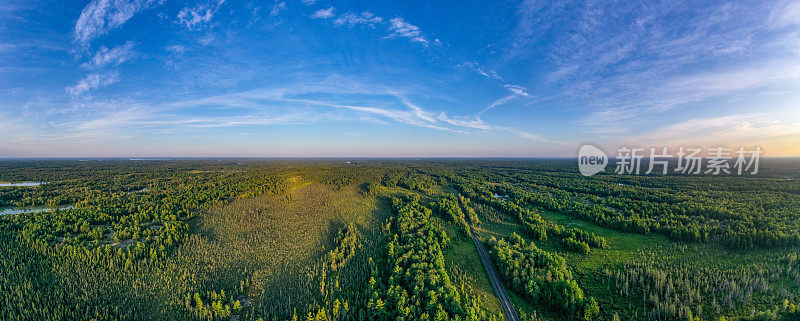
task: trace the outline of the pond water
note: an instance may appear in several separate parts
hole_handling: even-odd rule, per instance
[[[70,209],[74,208],[74,205],[64,205],[60,206],[53,207],[45,206],[24,207],[6,208],[0,208],[0,215],[18,214],[25,213],[32,213],[50,211]]]
[[[0,187],[15,187],[19,186],[21,187],[32,186],[36,186],[48,183],[49,182],[18,182],[14,183],[0,183]]]

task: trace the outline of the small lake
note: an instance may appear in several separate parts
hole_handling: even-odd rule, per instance
[[[0,183],[0,187],[23,187],[36,186],[48,183],[49,182],[18,182],[16,183]]]
[[[73,209],[75,205],[63,205],[61,206],[52,207],[46,206],[23,207],[7,208],[0,208],[0,215],[5,215],[26,213],[49,212],[58,210]]]

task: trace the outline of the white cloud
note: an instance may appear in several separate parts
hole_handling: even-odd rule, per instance
[[[777,5],[773,11],[768,23],[770,27],[775,28],[782,28],[784,27],[800,25],[800,2],[794,1],[785,1],[784,3]]]
[[[409,110],[403,110],[383,108],[360,106],[339,105],[335,105],[336,107],[349,109],[357,111],[379,115],[389,118],[395,121],[416,126],[449,131],[458,131],[453,129],[439,125],[431,118],[432,114],[426,111],[418,109],[409,108]]]
[[[327,9],[322,9],[318,10],[311,15],[310,17],[316,19],[325,19],[333,17],[335,8],[334,7],[330,7]]]
[[[470,128],[484,130],[488,130],[492,129],[492,126],[485,123],[479,118],[472,118],[464,116],[456,116],[452,118],[448,117],[445,112],[441,112],[438,116],[437,119],[445,122],[452,125]]]
[[[271,10],[270,15],[271,16],[277,16],[282,10],[286,9],[286,2],[281,1],[276,3]]]
[[[160,106],[138,109],[147,111],[138,113],[135,119],[123,118],[125,124],[142,125],[167,125],[191,127],[224,127],[279,123],[307,123],[323,121],[366,121],[379,124],[390,125],[386,120],[408,125],[464,134],[495,133],[508,133],[527,140],[549,142],[541,137],[515,128],[487,124],[477,117],[457,116],[449,116],[443,112],[435,113],[411,102],[401,93],[383,88],[369,89],[357,84],[351,84],[345,80],[339,80],[337,85],[328,83],[266,90],[256,90],[175,102]],[[310,93],[318,94],[327,93],[367,95],[364,97],[394,97],[404,108],[389,107],[394,104],[381,100],[373,104],[345,104],[333,101],[291,97],[306,97]],[[213,106],[213,108],[224,108],[228,107],[245,108],[252,110],[252,114],[223,118],[202,118],[192,117],[175,118],[184,109],[196,108],[199,106]],[[316,109],[308,109],[314,106],[319,106],[355,112],[355,115],[322,113]],[[114,118],[88,123],[84,127],[96,128],[100,124],[114,126]],[[280,115],[303,115],[294,117]],[[286,109],[285,113],[277,112],[282,109]]]
[[[388,29],[391,33],[384,38],[404,37],[409,39],[414,42],[420,42],[427,47],[431,42],[423,36],[422,32],[418,27],[407,22],[403,18],[397,17],[390,20]],[[346,25],[350,27],[363,24],[372,27],[384,22],[383,18],[368,11],[364,11],[359,14],[355,14],[351,12],[343,14],[334,20],[334,26],[342,26]],[[327,19],[335,17],[334,10],[334,6],[327,9],[320,9],[310,15],[310,18],[319,19]],[[434,39],[433,44],[438,46],[442,43],[438,39]]]
[[[502,76],[501,78],[494,70],[488,69],[475,62],[466,62],[455,67],[457,67],[471,70],[485,77],[503,81],[502,80]]]
[[[518,95],[514,94],[506,96],[505,96],[499,99],[498,99],[491,104],[486,107],[479,112],[478,115],[480,115],[487,111],[496,107],[507,103],[518,97]]]
[[[391,33],[389,37],[394,37],[396,36],[408,38],[413,41],[420,42],[424,44],[428,44],[429,42],[422,34],[421,30],[418,27],[407,22],[403,19],[398,17],[390,20],[389,30]]]
[[[552,143],[526,130],[489,124],[476,117],[446,114],[441,110],[432,110],[416,104],[407,99],[405,88],[388,88],[383,85],[366,83],[361,80],[332,75],[331,78],[316,82],[303,82],[295,85],[274,87],[217,95],[177,94],[160,103],[140,100],[134,95],[109,99],[94,97],[90,99],[73,99],[69,115],[53,126],[59,128],[58,141],[75,146],[73,141],[104,141],[122,143],[148,137],[144,132],[188,133],[206,135],[218,132],[207,130],[214,128],[242,128],[249,126],[292,125],[323,123],[350,124],[368,122],[377,126],[413,126],[460,135],[475,135],[488,136],[510,144],[525,141]],[[87,96],[92,91],[118,81],[119,75],[90,74],[66,91],[75,96]],[[208,117],[194,113],[199,108],[211,111],[237,109],[237,114]],[[38,137],[43,143],[54,144],[53,139]]]
[[[113,71],[106,73],[93,73],[89,74],[78,82],[75,86],[67,87],[66,91],[73,96],[80,96],[89,91],[104,87],[117,82],[120,80],[118,71]]]
[[[347,25],[351,27],[360,24],[366,24],[370,26],[374,26],[379,23],[383,22],[383,18],[376,16],[370,12],[365,11],[358,15],[349,12],[341,16],[334,20],[334,24],[338,26]]]
[[[485,123],[478,117],[472,118],[465,116],[458,116],[448,117],[446,113],[442,112],[437,115],[414,104],[401,95],[394,94],[408,109],[406,110],[360,106],[342,105],[319,101],[308,101],[317,104],[333,107],[349,109],[365,113],[373,114],[389,118],[395,121],[415,126],[466,134],[474,134],[482,132],[503,133],[508,133],[517,136],[526,140],[550,143],[565,144],[565,142],[548,140],[539,135],[534,134],[512,127],[498,126]]]
[[[728,95],[739,91],[755,89],[766,89],[773,86],[800,82],[800,62],[792,61],[777,61],[749,66],[734,66],[728,70],[724,69],[678,76],[655,80],[639,75],[607,80],[616,91],[609,93],[610,97],[596,100],[597,109],[587,114],[581,122],[585,125],[596,125],[605,126],[614,122],[624,122],[647,115],[671,110],[680,105],[702,101],[706,99]],[[641,87],[648,84],[648,88]]]
[[[74,38],[76,42],[85,47],[89,45],[92,40],[123,24],[137,13],[153,5],[157,1],[151,0],[92,0],[82,11],[78,19],[74,28]]]
[[[178,22],[190,30],[195,30],[199,29],[211,21],[214,15],[225,2],[227,0],[214,0],[199,4],[193,8],[185,7],[180,11],[177,17],[178,18]]]
[[[408,108],[406,109],[385,108],[372,106],[366,106],[348,105],[319,100],[295,99],[288,99],[288,101],[307,103],[341,109],[345,109],[367,114],[375,115],[385,117],[397,122],[415,126],[450,131],[458,131],[451,128],[445,127],[439,124],[436,119],[434,113],[425,110],[420,107],[413,104],[403,97],[392,92],[387,93],[394,96],[398,99]]]
[[[562,144],[567,144],[566,142],[549,140],[544,138],[544,137],[511,127],[491,125],[484,122],[478,117],[472,118],[464,116],[457,116],[450,118],[443,111],[437,118],[437,119],[449,124],[456,126],[480,130],[486,132],[505,133],[520,137],[526,140],[540,142]]]
[[[702,96],[714,96],[733,91],[759,87],[787,81],[793,81],[800,80],[800,61],[777,61],[766,64],[759,64],[755,66],[740,66],[732,70],[722,70],[702,73],[698,73],[673,79],[667,85],[669,91],[676,91],[706,93]]]
[[[718,117],[689,119],[675,124],[669,125],[626,139],[626,142],[637,144],[648,144],[656,146],[697,146],[708,147],[725,146],[729,147],[767,145],[783,142],[793,142],[800,136],[800,123],[794,123],[787,121],[772,119],[769,115],[761,114],[736,114]]]
[[[512,132],[517,135],[525,139],[532,141],[536,141],[552,143],[564,144],[568,144],[568,142],[558,141],[554,141],[548,140],[539,135],[538,135],[523,131],[513,130]]]
[[[181,45],[174,45],[167,47],[167,51],[168,50],[173,53],[179,55],[183,53],[187,50],[185,46]]]
[[[429,112],[418,106],[412,103],[406,98],[403,96],[398,94],[394,94],[402,103],[412,110],[415,116],[426,121],[432,123],[437,121],[434,118],[434,113]]]
[[[133,58],[137,54],[134,48],[134,44],[132,41],[128,41],[123,45],[109,49],[106,47],[101,47],[91,59],[91,60],[81,65],[85,68],[90,68],[94,69],[109,66],[117,66]]]
[[[562,105],[573,105],[586,116],[581,121],[589,131],[598,132],[603,127],[631,127],[633,120],[640,125],[662,112],[685,107],[693,103],[709,101],[708,109],[725,109],[710,99],[729,97],[748,91],[761,91],[797,84],[800,79],[800,43],[796,26],[800,25],[800,3],[794,0],[735,2],[710,2],[702,7],[677,5],[671,2],[589,1],[562,0],[547,2],[528,0],[521,4],[518,11],[519,19],[511,45],[507,47],[500,60],[532,71],[546,68],[550,74],[534,73],[528,83],[540,84],[563,98]]]
[[[308,5],[312,5],[316,3],[316,0],[301,0],[302,3]]]
[[[494,102],[480,111],[477,115],[480,115],[487,111],[496,107],[507,103],[518,97],[528,98],[530,96],[525,87],[511,84],[503,84],[501,85],[513,94],[498,99]],[[456,66],[457,67],[467,69],[475,72],[487,78],[494,79],[494,80],[503,81],[503,78],[493,70],[486,68],[475,62],[467,62]]]
[[[523,97],[529,97],[529,95],[526,91],[527,89],[521,86],[509,84],[506,84],[502,86],[508,89],[508,90],[517,95]]]
[[[114,83],[120,81],[120,76],[118,70],[108,71],[108,68],[116,67],[125,62],[135,57],[137,53],[134,49],[135,45],[132,41],[128,41],[123,45],[117,46],[110,49],[106,47],[102,47],[87,61],[80,66],[91,71],[87,74],[74,85],[66,88],[67,93],[74,97],[81,96],[88,92]]]

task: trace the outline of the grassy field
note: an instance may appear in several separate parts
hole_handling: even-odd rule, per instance
[[[655,234],[649,235],[622,232],[602,227],[561,214],[544,211],[539,212],[544,218],[567,227],[577,227],[604,237],[611,247],[607,249],[593,249],[589,255],[585,255],[569,252],[555,242],[538,242],[541,248],[557,251],[565,257],[586,293],[597,298],[599,303],[604,307],[603,313],[607,318],[616,313],[623,319],[634,319],[643,314],[643,309],[635,309],[635,304],[646,305],[642,298],[637,303],[618,294],[609,274],[623,268],[628,264],[656,259],[660,266],[680,267],[690,270],[688,274],[705,269],[713,270],[717,273],[734,273],[741,269],[752,269],[753,276],[761,274],[759,270],[777,271],[785,267],[780,261],[771,258],[779,258],[794,252],[794,249],[770,249],[732,250],[722,245],[713,243],[691,243],[675,242],[662,235]],[[772,287],[760,294],[756,293],[749,302],[729,310],[731,314],[748,315],[754,306],[776,301],[778,292],[800,293],[800,288],[796,282],[785,277],[775,277],[779,280],[771,280]],[[698,306],[705,307],[704,311],[711,311],[712,303],[707,296]]]
[[[450,269],[457,272],[450,274],[457,275],[465,275],[474,289],[473,294],[481,304],[482,308],[494,314],[501,313],[500,303],[492,288],[488,275],[483,267],[474,244],[471,239],[466,237],[452,225],[448,224],[447,234],[452,238],[449,245],[445,250],[445,259],[446,265]]]
[[[198,287],[205,290],[236,289],[243,281],[246,286],[241,293],[240,301],[251,303],[253,309],[272,316],[277,320],[291,317],[287,313],[315,302],[310,294],[317,285],[318,267],[331,247],[333,238],[338,231],[351,222],[356,226],[360,239],[364,240],[364,253],[373,256],[379,245],[381,223],[388,217],[387,204],[376,197],[363,195],[356,186],[348,186],[335,191],[329,186],[313,183],[294,176],[288,182],[292,187],[287,195],[258,197],[238,200],[223,207],[211,209],[199,219],[194,228],[195,234],[191,236],[180,251],[181,255],[196,259],[204,267],[197,272],[199,280]]]

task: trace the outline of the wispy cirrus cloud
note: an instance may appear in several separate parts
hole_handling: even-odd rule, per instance
[[[286,2],[282,1],[278,2],[276,2],[270,12],[270,16],[277,16],[282,11],[286,9],[287,7]]]
[[[768,115],[755,113],[736,114],[717,117],[695,118],[668,125],[627,138],[623,141],[630,144],[649,144],[653,146],[670,146],[717,147],[721,146],[729,148],[758,146],[765,147],[765,152],[778,155],[792,151],[786,150],[781,150],[781,146],[791,145],[800,134],[800,122],[795,122],[771,119]],[[772,145],[775,149],[769,150]]]
[[[91,69],[102,68],[108,66],[117,66],[135,57],[136,53],[135,48],[134,50],[135,45],[132,41],[128,41],[123,45],[117,46],[110,49],[106,47],[101,47],[89,61],[81,65],[82,67]]]
[[[390,33],[389,37],[403,37],[408,38],[412,41],[419,42],[427,45],[430,42],[424,37],[420,28],[407,22],[403,18],[397,17],[391,19],[389,29]]]
[[[530,96],[526,91],[528,90],[522,86],[509,84],[505,84],[502,86],[508,89],[508,90],[517,95],[523,97],[528,97]]]
[[[478,113],[478,116],[482,115],[485,112],[497,107],[505,104],[512,101],[513,100],[519,96],[513,94],[512,95],[508,95],[500,98],[496,100],[495,101],[484,108]]]
[[[128,127],[143,128],[154,128],[168,126],[176,128],[182,127],[191,128],[217,128],[262,125],[282,125],[315,123],[313,117],[318,115],[309,115],[302,113],[290,113],[275,115],[268,113],[258,113],[242,116],[200,117],[186,117],[182,115],[173,115],[155,112],[142,107],[132,107],[116,111],[91,120],[73,124],[76,132],[73,137],[88,137],[106,132],[111,129]]]
[[[446,112],[441,112],[437,117],[438,120],[442,121],[451,125],[469,128],[483,130],[490,130],[494,127],[484,122],[479,118],[475,117],[462,116],[448,117]]]
[[[93,40],[124,24],[135,15],[144,10],[162,3],[154,0],[93,0],[84,7],[74,27],[73,34],[73,39],[78,45],[81,51],[88,50]],[[108,70],[136,57],[135,42],[128,41],[122,45],[110,48],[102,46],[86,61],[79,66],[90,71],[74,85],[67,87],[65,91],[73,98],[83,96],[90,91],[98,89],[120,81],[120,76],[118,70]],[[78,54],[79,59],[83,54]]]
[[[212,19],[215,14],[226,1],[227,0],[207,0],[193,7],[185,7],[179,12],[177,17],[179,24],[190,30],[197,30],[207,25]]]
[[[535,134],[512,127],[487,124],[479,117],[460,116],[448,117],[444,111],[438,115],[437,119],[448,124],[460,127],[478,130],[482,132],[493,133],[501,133],[513,135],[529,141],[539,142],[562,145],[570,144],[566,142],[547,139],[541,135]]]
[[[334,20],[334,25],[340,26],[345,25],[352,27],[361,24],[368,25],[372,27],[379,23],[383,22],[383,18],[375,15],[368,11],[365,11],[360,14],[354,14],[349,12],[340,16]]]
[[[519,62],[531,56],[546,57],[531,63],[550,71],[539,79],[532,79],[560,92],[571,100],[567,104],[581,103],[585,116],[579,121],[591,131],[615,123],[623,127],[652,115],[706,100],[745,91],[795,83],[799,80],[797,71],[800,67],[800,51],[796,26],[800,21],[794,13],[800,8],[795,1],[754,1],[745,3],[706,1],[696,2],[702,8],[665,1],[635,3],[614,0],[589,2],[566,0],[547,2],[527,0],[518,7],[519,20],[511,43],[504,53],[503,61]]]
[[[723,116],[759,108],[766,116],[746,120],[723,118],[745,132],[752,128],[772,130],[771,121],[786,121],[780,125],[791,129],[800,81],[800,24],[797,0],[716,1],[712,0],[631,2],[622,0],[576,1],[461,2],[462,10],[442,24],[438,12],[448,5],[429,4],[400,13],[393,4],[339,2],[270,0],[241,2],[205,0],[170,2],[163,0],[91,0],[52,7],[36,1],[13,0],[10,6],[24,5],[3,17],[0,47],[0,82],[7,85],[0,95],[3,127],[11,116],[42,130],[30,130],[31,137],[70,132],[60,137],[101,137],[109,131],[132,137],[162,138],[142,132],[168,131],[239,138],[239,131],[290,137],[292,133],[272,124],[322,124],[297,141],[321,145],[313,136],[345,124],[369,138],[459,146],[467,150],[501,146],[520,151],[523,141],[572,140],[589,132],[611,142],[646,131],[656,137],[650,130],[702,117]],[[327,76],[346,78],[363,86],[342,89],[341,80],[318,84]],[[708,133],[675,126],[668,131],[685,131],[702,138]],[[437,33],[448,38],[449,45],[435,47]],[[242,91],[261,87],[277,89],[271,93]],[[695,121],[690,125],[711,128],[708,122]],[[174,136],[169,144],[184,138]],[[74,61],[63,57],[74,53]],[[64,20],[73,23],[62,29]]]
[[[507,90],[516,95],[522,97],[529,97],[529,95],[526,88],[522,86],[513,84],[505,83],[504,79],[496,72],[494,70],[484,67],[479,64],[475,62],[467,62],[462,64],[456,66],[456,67],[465,69],[473,71],[487,78],[493,79],[501,82],[502,87],[506,88]]]
[[[480,65],[476,62],[466,62],[456,66],[456,67],[473,71],[487,78],[496,80],[500,82],[502,87],[511,92],[511,94],[500,98],[496,100],[491,104],[482,109],[478,114],[478,116],[482,115],[483,113],[496,107],[510,102],[517,98],[528,98],[530,95],[525,87],[518,85],[505,83],[504,79],[499,74],[493,70]]]
[[[384,117],[396,122],[415,126],[447,131],[460,132],[456,129],[442,126],[433,119],[433,114],[419,108],[410,107],[405,110],[401,109],[385,108],[370,106],[347,105],[323,101],[306,100],[306,102],[318,105],[331,107],[350,110],[360,113],[374,115]]]
[[[386,23],[385,18],[375,15],[369,11],[363,11],[359,14],[349,12],[336,16],[334,7],[330,7],[326,9],[320,9],[308,16],[313,19],[330,19],[335,18],[332,23],[336,26],[345,26],[353,27],[357,25],[367,25],[371,27],[376,27],[377,25]],[[388,28],[389,34],[384,38],[406,38],[413,42],[417,42],[427,46],[431,44],[437,45],[441,45],[440,39],[434,39],[431,43],[423,34],[419,27],[409,23],[401,17],[396,17],[388,20]]]
[[[779,1],[772,11],[772,13],[768,23],[768,26],[772,28],[781,28],[800,25],[800,2],[794,1],[785,1],[781,2]]]
[[[73,33],[74,40],[83,47],[88,47],[92,40],[107,33],[111,30],[122,25],[139,12],[160,2],[154,0],[92,0],[82,11],[76,23]]]
[[[76,85],[66,88],[67,93],[73,96],[80,96],[91,90],[94,90],[118,82],[120,79],[118,71],[110,71],[112,72],[100,73],[91,73],[87,75],[82,79],[78,81]]]
[[[502,81],[503,79],[494,70],[488,69],[482,66],[476,62],[466,62],[456,66],[456,67],[471,70],[487,78],[490,78]]]
[[[449,116],[445,111],[433,111],[414,103],[400,90],[360,85],[340,79],[338,85],[324,83],[248,91],[191,99],[153,105],[139,102],[116,103],[100,108],[100,115],[70,125],[75,134],[86,135],[98,135],[110,129],[117,130],[123,128],[134,132],[142,128],[170,127],[173,131],[182,128],[216,128],[283,124],[287,125],[332,122],[366,122],[387,126],[406,125],[465,135],[508,134],[525,140],[548,143],[558,143],[516,128],[489,124],[477,117],[459,115]],[[199,116],[186,116],[186,110],[193,110],[197,108],[226,109],[236,109],[241,111],[239,115],[215,117]],[[345,103],[334,97],[344,96],[357,97],[363,103]],[[98,87],[102,86],[101,81],[86,85]]]
[[[582,123],[591,126],[599,125],[604,126],[610,123],[627,121],[638,118],[643,114],[650,114],[668,111],[683,104],[696,102],[715,97],[727,95],[740,91],[754,89],[762,89],[772,86],[795,82],[800,82],[800,62],[785,61],[781,62],[764,62],[747,66],[736,66],[714,71],[700,72],[692,74],[670,77],[659,80],[647,79],[647,83],[654,87],[644,91],[636,81],[645,82],[640,76],[622,77],[608,81],[616,84],[618,91],[616,95],[620,97],[628,96],[633,98],[601,100],[595,103],[598,109],[588,113],[581,119]]]
[[[177,55],[180,55],[186,52],[187,50],[187,48],[185,46],[181,45],[177,44],[179,45],[172,45],[167,47],[166,49],[170,52]]]
[[[135,45],[132,41],[128,41],[123,45],[117,46],[110,49],[103,47],[99,48],[89,60],[81,64],[81,67],[88,70],[88,73],[74,85],[66,88],[66,92],[74,98],[83,96],[89,92],[121,81],[119,71],[113,68],[132,59],[136,56]]]
[[[335,8],[334,7],[330,7],[326,9],[319,9],[309,16],[314,19],[326,19],[331,18],[335,16],[334,12]]]

